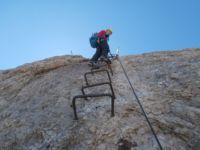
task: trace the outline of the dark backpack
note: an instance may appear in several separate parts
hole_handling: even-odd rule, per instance
[[[94,35],[93,33],[89,40],[90,42],[91,47],[93,48],[97,48],[97,43],[98,37],[98,33],[94,33]]]

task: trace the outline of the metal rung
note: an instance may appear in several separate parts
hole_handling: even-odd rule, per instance
[[[99,68],[91,68],[91,72],[95,70],[101,69],[101,67],[107,66],[108,68],[108,70],[109,68],[111,73],[113,76],[113,71],[110,63],[106,61],[102,61],[106,63],[107,64],[103,65]]]
[[[73,96],[72,104],[74,112],[75,120],[78,120],[78,118],[76,110],[76,102],[75,104],[76,99],[80,98],[95,97],[106,97],[106,96],[111,98],[111,117],[114,117],[114,97],[110,94],[89,94],[85,95],[78,95],[74,97]]]
[[[81,89],[83,95],[78,95],[73,97],[72,104],[72,105],[74,112],[75,120],[78,120],[76,109],[76,99],[78,99],[83,98],[87,100],[88,97],[110,97],[111,99],[111,117],[115,116],[114,115],[114,104],[115,94],[113,89],[112,84],[111,78],[108,70],[106,69],[95,70],[91,69],[91,72],[86,72],[84,75],[85,80],[86,84],[86,86],[83,86]],[[93,84],[89,85],[87,75],[90,74],[94,75],[95,74],[99,73],[100,72],[106,72],[109,80],[109,82],[105,82]],[[111,94],[110,93],[98,94],[85,94],[85,93],[84,89],[89,88],[95,87],[98,86],[106,85],[106,84],[110,86]],[[108,67],[110,69],[112,76],[113,74],[112,68],[110,63],[106,62]]]
[[[109,82],[101,82],[103,83],[99,83],[91,85],[83,86],[81,89],[83,95],[86,95],[84,89],[93,87],[105,85],[109,85],[110,87],[110,89],[112,93],[113,98],[115,99],[115,96],[113,88],[111,83]]]
[[[95,74],[101,72],[106,72],[110,83],[111,83],[111,78],[109,73],[108,70],[104,69],[100,69],[102,70],[99,70],[88,72],[85,73],[84,76],[86,84],[87,85],[89,85],[87,75],[90,74]]]

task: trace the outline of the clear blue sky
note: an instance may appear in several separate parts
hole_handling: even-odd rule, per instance
[[[22,64],[58,55],[71,54],[71,50],[75,54],[79,54],[87,57],[91,57],[95,51],[90,46],[88,41],[91,33],[110,27],[113,29],[113,34],[110,38],[110,46],[113,53],[119,47],[121,55],[135,54],[139,54],[152,51],[169,50],[175,50],[185,48],[191,48],[200,47],[200,0],[0,0],[0,69],[6,69],[15,67]]]

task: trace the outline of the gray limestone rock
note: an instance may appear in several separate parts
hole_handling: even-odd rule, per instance
[[[115,116],[110,118],[111,108],[111,103],[109,98],[90,98],[87,100],[81,99],[77,100],[77,111],[79,120],[75,122],[73,111],[71,104],[73,96],[82,94],[81,87],[85,84],[84,73],[90,71],[89,67],[86,59],[80,56],[59,56],[20,66],[14,69],[0,71],[0,149],[5,150],[69,150],[105,150],[154,150],[159,148],[125,77],[118,61],[116,59],[112,64],[113,71],[112,82],[116,96],[115,103]],[[119,57],[123,64],[148,117],[153,126],[162,145],[165,150],[198,150],[200,146],[200,49],[186,49],[181,51],[167,52],[157,52],[134,56]],[[95,83],[108,80],[104,73],[96,76],[92,75],[89,76],[89,83]],[[101,87],[87,89],[86,93],[106,93],[111,92],[106,85]]]

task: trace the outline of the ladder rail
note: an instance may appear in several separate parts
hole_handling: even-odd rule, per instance
[[[73,109],[74,113],[74,119],[77,120],[78,120],[78,118],[76,108],[76,100],[81,98],[94,97],[110,97],[111,99],[111,117],[114,117],[114,98],[111,94],[107,93],[103,94],[93,94],[79,95],[73,97],[72,104]]]
[[[102,67],[108,66],[106,67],[110,70],[111,74],[112,75],[113,75],[113,71],[111,65],[111,63],[106,61],[102,61],[100,60],[98,61],[104,62],[106,63],[100,66],[101,67],[99,68],[99,67],[95,68],[93,67],[91,68],[91,72],[95,70],[96,70],[100,69]],[[111,59],[111,61],[112,61],[112,60]]]
[[[74,96],[72,100],[72,104],[71,106],[73,107],[74,115],[75,120],[79,120],[78,119],[76,108],[76,100],[79,99],[83,99],[87,100],[87,98],[92,97],[110,97],[111,99],[111,117],[115,116],[114,115],[114,101],[116,97],[113,89],[112,82],[110,74],[108,70],[109,69],[112,75],[113,75],[113,71],[111,65],[111,63],[105,61],[107,66],[108,69],[93,69],[92,70],[92,67],[90,72],[86,72],[84,75],[84,79],[85,79],[86,86],[82,86],[81,90],[82,94],[83,95],[78,95]],[[94,75],[101,72],[105,72],[107,74],[109,82],[108,80],[108,82],[104,82],[93,84],[89,84],[88,77],[89,73],[90,74]],[[92,94],[87,94],[85,93],[85,89],[89,88],[98,87],[96,86],[101,86],[103,85],[109,85],[111,92],[111,93]],[[113,57],[112,58],[113,60]]]
[[[83,95],[86,95],[84,89],[90,88],[93,87],[105,85],[109,85],[112,95],[114,99],[116,98],[115,95],[112,85],[110,82],[101,82],[103,83],[91,84],[93,85],[82,86],[81,90]]]
[[[103,69],[99,70],[97,70],[89,72],[87,72],[84,74],[84,78],[87,86],[88,84],[89,86],[88,77],[86,77],[90,74],[94,74],[93,75],[100,72],[106,72],[110,83],[112,82],[111,77],[108,71],[109,70]]]

